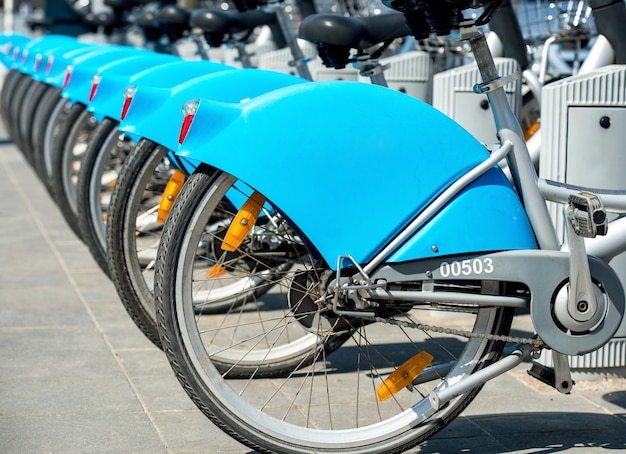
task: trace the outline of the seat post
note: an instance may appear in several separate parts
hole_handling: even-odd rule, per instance
[[[312,76],[308,67],[306,59],[297,41],[296,34],[290,20],[283,1],[268,2],[267,9],[275,14],[287,43],[293,57],[293,64],[296,69],[299,76],[308,80],[312,80]]]

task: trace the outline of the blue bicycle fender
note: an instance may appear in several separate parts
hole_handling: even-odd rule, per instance
[[[131,85],[161,88],[171,88],[190,79],[221,71],[234,69],[233,67],[218,63],[207,61],[185,61],[177,57],[154,53],[155,60],[149,59],[129,62],[129,65],[141,66],[138,70],[127,73],[121,71],[121,66],[117,66],[101,73],[100,81],[88,106],[88,110],[94,113],[96,117],[106,116],[120,121],[125,89]]]
[[[334,81],[295,85],[268,93],[243,104],[221,104],[202,99],[178,155],[203,162],[230,173],[261,192],[295,222],[327,262],[333,267],[340,255],[351,255],[357,262],[366,263],[417,216],[438,195],[459,177],[488,157],[488,151],[463,128],[434,108],[416,99],[390,89],[362,83]],[[445,210],[393,256],[393,260],[411,260],[432,255],[439,228],[446,241],[439,254],[534,247],[534,238],[525,214],[501,170],[494,168],[469,187],[448,206],[454,208],[461,207],[462,213]],[[491,226],[498,228],[504,220],[506,228],[494,240]],[[480,217],[469,223],[460,215]],[[449,238],[448,231],[459,232],[459,238]],[[449,219],[460,224],[454,228],[446,225]]]
[[[200,97],[216,101],[237,103],[283,87],[308,83],[305,79],[282,73],[255,69],[237,69],[228,71],[222,71],[187,81],[171,89],[152,89],[142,86],[138,86],[127,115],[120,127],[122,131],[140,136],[151,140],[172,150],[176,150],[178,146],[178,140],[182,118],[181,109],[183,104],[190,99]]]
[[[61,88],[65,82],[67,66],[89,66],[89,60],[97,56],[110,53],[112,49],[117,49],[119,46],[112,47],[108,45],[104,45],[96,43],[93,45],[73,48],[68,50],[62,50],[46,56],[45,66],[42,61],[43,74],[41,77],[41,81],[55,87]]]
[[[21,56],[21,49],[30,42],[31,38],[20,34],[2,34],[0,37],[0,45],[1,49],[0,56],[0,63],[8,69],[12,68],[19,63],[19,59]]]
[[[150,51],[132,48],[125,46],[111,47],[109,51],[103,53],[99,53],[88,59],[77,59],[72,65],[73,68],[69,80],[63,89],[62,96],[73,102],[80,102],[87,105],[91,89],[91,82],[94,75],[98,74],[107,69],[117,65],[124,64],[128,61],[145,59],[157,54]]]
[[[42,58],[45,53],[47,55],[67,49],[74,49],[88,46],[79,42],[75,38],[62,35],[47,35],[40,38],[35,38],[29,41],[22,49],[18,64],[16,68],[21,72],[32,76],[40,70]]]
[[[81,42],[72,37],[62,36],[51,35],[41,38],[41,42],[31,48],[25,66],[24,71],[29,73],[33,79],[46,83],[52,74],[54,74],[53,68],[62,68],[56,72],[63,71],[63,74],[69,63],[78,56],[93,52],[102,51],[106,48],[103,44],[97,43],[87,43]]]

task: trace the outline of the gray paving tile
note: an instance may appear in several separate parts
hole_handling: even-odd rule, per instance
[[[47,453],[82,454],[88,453],[95,454],[156,454],[168,452],[146,415],[141,413],[116,415],[91,413],[84,415],[62,415],[46,417],[0,418],[0,448],[4,454]]]
[[[177,454],[190,453],[239,454],[252,454],[256,452],[236,441],[213,425],[199,410],[191,411],[161,412],[154,414],[154,420],[171,450]]]

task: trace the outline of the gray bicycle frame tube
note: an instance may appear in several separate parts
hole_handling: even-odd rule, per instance
[[[510,141],[513,145],[513,149],[507,158],[513,181],[527,214],[538,244],[541,249],[559,250],[559,242],[544,199],[537,186],[538,177],[528,151],[520,124],[511,108],[503,88],[499,87],[486,93],[491,105],[497,132],[501,142]],[[470,44],[483,80],[487,85],[499,79],[499,75],[483,34],[475,26],[462,31],[463,37],[467,38]]]

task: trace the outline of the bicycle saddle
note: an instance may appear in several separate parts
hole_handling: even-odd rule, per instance
[[[113,13],[106,11],[102,11],[97,13],[87,13],[84,17],[84,21],[88,24],[97,28],[102,27],[106,28],[116,26],[119,22]]]
[[[484,13],[475,21],[476,25],[482,25],[488,22],[502,0],[382,0],[383,4],[388,7],[404,13],[407,25],[411,31],[411,35],[418,39],[426,39],[431,32],[441,36],[449,34],[452,30],[456,30],[464,19],[462,13],[465,9],[485,7]]]
[[[188,26],[191,13],[187,10],[178,6],[174,5],[168,5],[163,7],[156,12],[156,19],[158,23],[164,24],[181,25]]]
[[[251,32],[255,27],[263,25],[270,25],[276,21],[276,16],[272,13],[268,13],[261,10],[253,10],[241,12],[233,12],[211,9],[203,9],[194,11],[191,15],[189,22],[192,27],[197,27],[202,29],[209,45],[216,47],[220,46],[224,41],[224,37],[242,32]]]
[[[314,14],[307,17],[302,21],[299,30],[299,37],[317,45],[319,54],[325,66],[332,67],[339,69],[345,67],[349,60],[351,49],[361,50],[392,41],[394,39],[407,36],[410,32],[406,25],[404,15],[396,13],[365,17],[353,17],[334,14]]]
[[[190,23],[189,23],[191,15],[190,11],[175,5],[166,5],[157,11],[155,15],[156,26],[162,30],[167,35],[171,42],[174,42],[182,38],[186,32],[190,29]]]

